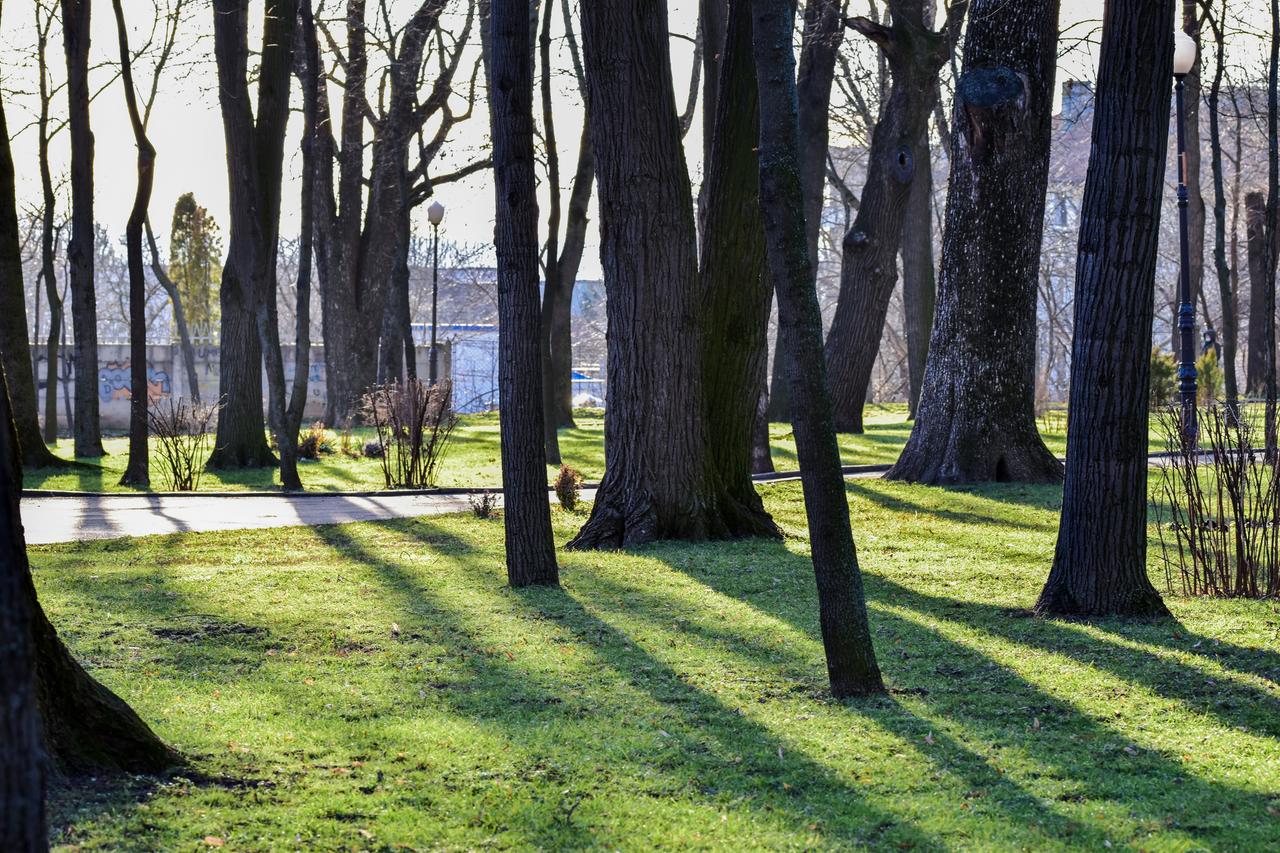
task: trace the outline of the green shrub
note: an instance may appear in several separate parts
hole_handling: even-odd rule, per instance
[[[1150,405],[1153,410],[1172,404],[1175,400],[1178,391],[1177,362],[1171,354],[1163,352],[1158,348],[1152,348],[1150,362]]]

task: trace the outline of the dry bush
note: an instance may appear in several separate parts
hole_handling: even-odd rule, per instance
[[[580,498],[580,489],[583,479],[579,471],[563,463],[554,482],[554,490],[561,507],[568,512],[573,512],[576,508]]]
[[[1257,429],[1246,410],[1217,405],[1199,411],[1198,449],[1182,442],[1182,416],[1177,406],[1160,411],[1159,422],[1172,456],[1155,473],[1156,486],[1152,504],[1170,594],[1175,592],[1175,575],[1184,594],[1257,598],[1280,596],[1280,471],[1267,462],[1257,443]]]
[[[156,438],[156,449],[162,477],[169,491],[195,491],[198,486],[216,418],[223,405],[223,398],[211,405],[203,405],[180,398],[167,397],[159,400],[148,409],[149,432]]]
[[[491,491],[485,491],[469,498],[469,503],[474,516],[479,519],[484,520],[495,518],[498,514],[498,497],[496,493]]]
[[[431,386],[419,379],[374,386],[363,397],[362,412],[366,422],[375,427],[382,452],[380,456],[386,487],[421,488],[433,486],[447,444],[457,420],[451,404],[452,386],[447,380]]]

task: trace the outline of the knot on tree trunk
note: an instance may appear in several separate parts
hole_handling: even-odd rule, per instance
[[[979,163],[985,160],[993,153],[998,153],[1010,142],[1019,136],[1030,97],[1029,79],[1025,75],[1004,66],[989,66],[970,69],[962,74],[957,87],[957,93],[962,107],[959,116],[962,122],[963,138],[974,162]]]

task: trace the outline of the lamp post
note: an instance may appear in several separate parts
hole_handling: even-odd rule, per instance
[[[1175,78],[1178,168],[1177,203],[1179,212],[1180,247],[1179,298],[1178,322],[1180,337],[1180,362],[1178,371],[1184,447],[1195,448],[1198,431],[1196,404],[1197,392],[1196,350],[1193,338],[1195,317],[1191,289],[1189,253],[1187,163],[1184,118],[1184,78],[1193,68],[1196,58],[1196,42],[1182,30],[1174,33],[1173,73]]]
[[[437,382],[438,378],[437,359],[437,313],[438,291],[438,229],[443,219],[445,208],[439,201],[435,201],[428,207],[428,217],[433,229],[433,263],[431,327],[429,358],[429,384],[433,387]]]

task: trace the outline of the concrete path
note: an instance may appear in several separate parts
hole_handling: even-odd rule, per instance
[[[121,537],[327,524],[444,514],[468,510],[469,494],[333,495],[178,496],[110,495],[88,494],[23,498],[21,509],[28,545]]]

